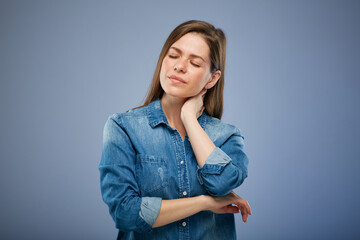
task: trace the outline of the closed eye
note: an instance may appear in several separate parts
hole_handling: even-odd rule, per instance
[[[168,55],[169,57],[175,59],[179,57],[175,55]],[[201,66],[193,62],[191,62],[192,65],[196,67],[200,67]]]

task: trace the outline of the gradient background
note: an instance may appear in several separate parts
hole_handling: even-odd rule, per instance
[[[0,239],[116,239],[117,230],[101,198],[98,167],[102,148],[102,130],[108,115],[141,105],[151,80],[161,48],[168,35],[178,24],[191,19],[205,20],[224,30],[228,40],[224,114],[222,119],[239,127],[245,137],[245,149],[250,159],[249,176],[237,192],[251,203],[253,214],[244,225],[240,220],[242,216],[236,215],[238,239],[360,239],[360,177],[358,173],[360,168],[360,106],[360,1],[175,1],[0,1],[0,101],[1,120],[0,131],[1,185],[0,212]]]

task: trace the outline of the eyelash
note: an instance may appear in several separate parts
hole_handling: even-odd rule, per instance
[[[176,59],[178,57],[176,56],[169,55],[170,58]],[[195,64],[191,62],[192,65],[196,67],[200,67],[200,65],[196,64]]]

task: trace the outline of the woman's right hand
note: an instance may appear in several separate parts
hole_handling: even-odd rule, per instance
[[[238,213],[241,211],[243,221],[246,222],[247,220],[248,215],[251,215],[251,209],[249,203],[244,199],[239,196],[233,191],[228,194],[224,196],[219,197],[211,196],[207,195],[206,197],[208,197],[209,206],[207,210],[209,210],[215,213],[221,214],[222,213]],[[233,204],[230,206],[228,205]],[[231,206],[234,205],[236,206]]]

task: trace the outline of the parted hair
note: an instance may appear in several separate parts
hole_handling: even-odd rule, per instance
[[[221,76],[215,85],[211,88],[207,90],[204,100],[205,112],[209,115],[221,119],[223,108],[223,100],[224,78],[225,69],[226,49],[226,38],[224,33],[220,28],[215,28],[212,24],[198,20],[190,20],[179,25],[171,32],[162,48],[157,64],[153,77],[152,82],[143,105],[139,107],[146,106],[158,98],[161,98],[164,92],[160,84],[160,73],[163,60],[172,44],[186,34],[192,32],[199,33],[204,39],[208,45],[210,50],[211,72],[213,73],[217,70],[221,70]]]

